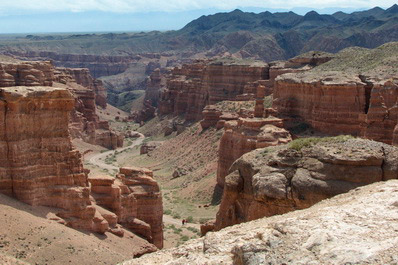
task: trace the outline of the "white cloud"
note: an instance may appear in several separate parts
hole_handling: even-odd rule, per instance
[[[17,13],[21,11],[32,11],[36,12],[43,11],[70,11],[74,12],[89,11],[127,12],[172,11],[181,11],[211,8],[226,10],[242,7],[254,7],[280,9],[291,9],[297,7],[310,7],[316,9],[331,7],[350,8],[370,8],[375,6],[379,6],[385,8],[394,5],[397,0],[386,0],[382,1],[376,0],[353,0],[349,1],[345,0],[297,0],[293,1],[289,0],[193,0],[10,0],[0,0],[0,13],[8,14]]]

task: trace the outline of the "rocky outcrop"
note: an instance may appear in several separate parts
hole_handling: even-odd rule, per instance
[[[108,223],[99,215],[91,204],[89,197],[90,191],[88,185],[86,172],[84,171],[79,152],[73,149],[68,131],[69,112],[74,109],[74,99],[68,90],[49,87],[11,87],[0,89],[0,153],[0,188],[1,192],[29,204],[55,207],[61,210],[56,214],[62,219],[61,221],[72,227],[103,233],[108,230]]]
[[[255,150],[243,156],[234,163],[225,179],[224,191],[215,226],[217,230],[227,226],[260,218],[284,213],[295,210],[307,208],[320,201],[370,183],[398,178],[398,148],[381,143],[360,139],[351,139],[347,137],[338,137],[334,138],[315,138],[299,139],[287,145]]]
[[[225,176],[227,176],[230,168],[234,161],[246,153],[255,149],[287,143],[292,140],[291,139],[290,133],[284,129],[282,120],[275,118],[240,118],[236,121],[231,121],[225,122],[224,129],[224,133],[220,140],[219,151],[218,156],[219,154],[217,173],[217,183],[220,187],[224,187],[224,182]]]
[[[155,108],[150,100],[145,100],[142,108],[140,111],[132,111],[130,116],[131,116],[133,120],[137,123],[140,123],[145,122],[155,117],[156,108]]]
[[[92,78],[88,70],[89,69],[79,69],[57,68],[55,72],[55,80],[57,85],[62,84],[72,92],[75,98],[75,108],[71,114],[70,131],[72,138],[79,138],[86,142],[97,145],[100,145],[109,149],[115,149],[123,146],[124,138],[122,134],[115,132],[111,130],[107,121],[101,121],[96,112],[97,103],[102,104],[102,107],[106,107],[106,101],[104,102],[106,95],[105,90],[100,81]]]
[[[187,120],[200,120],[202,117],[202,112],[205,106],[214,104],[221,101],[230,100],[235,100],[237,96],[243,94],[245,85],[249,82],[253,82],[259,80],[268,79],[268,66],[265,64],[257,66],[247,65],[238,65],[232,64],[200,61],[196,63],[182,66],[182,68],[175,68],[167,82],[167,88],[161,95],[159,103],[159,114],[167,114],[184,115]]]
[[[297,118],[310,125],[315,129],[322,132],[334,135],[343,134],[349,134],[392,144],[394,136],[394,129],[397,124],[398,118],[398,111],[397,107],[398,99],[398,81],[393,79],[385,81],[375,81],[364,76],[338,72],[326,72],[321,75],[305,74],[286,74],[277,78],[275,87],[273,107],[277,109],[279,115]]]
[[[91,186],[92,195],[97,204],[111,211],[112,212],[104,217],[114,226],[118,223],[124,227],[141,236],[157,246],[159,248],[163,248],[163,228],[162,220],[163,214],[162,199],[158,184],[153,178],[153,174],[150,170],[139,168],[120,168],[120,172],[115,178],[109,177],[95,177],[89,178]]]
[[[218,232],[210,233],[199,239],[189,241],[176,248],[164,250],[125,262],[124,265],[147,264],[168,264],[172,265],[183,264],[305,264],[393,264],[398,262],[396,254],[396,240],[398,233],[392,226],[398,217],[398,181],[391,180],[355,189],[348,193],[323,201],[308,209],[293,212],[280,216],[262,219],[229,227]]]
[[[47,61],[42,61],[40,62],[0,62],[0,87],[23,86],[52,86],[54,79],[53,66],[51,62]]]
[[[145,96],[145,100],[149,100],[152,106],[157,107],[158,105],[159,98],[162,90],[166,87],[166,76],[161,72],[159,68],[158,68],[153,71],[148,79],[147,78],[146,85]]]
[[[152,177],[152,172],[144,169],[122,168],[114,186],[115,178],[101,178],[90,179],[91,188],[87,176],[88,171],[83,168],[80,153],[73,148],[68,128],[69,114],[74,108],[75,100],[69,90],[62,88],[44,87],[37,86],[33,87],[18,87],[0,88],[0,192],[13,197],[32,206],[51,206],[56,212],[56,216],[48,215],[50,219],[77,229],[100,233],[111,232],[119,236],[123,236],[124,232],[123,228],[128,228],[137,234],[142,235],[161,249],[163,243],[162,220],[162,203],[159,187]],[[143,253],[150,252],[155,248],[148,247],[142,250]],[[104,208],[114,209],[114,213],[110,211]]]
[[[154,141],[150,141],[152,142],[147,142],[142,144],[140,148],[140,155],[147,154],[148,154],[157,148],[162,145],[162,142]]]
[[[23,59],[34,60],[49,60],[53,61],[55,65],[60,67],[75,68],[88,68],[94,77],[97,78],[102,76],[106,76],[115,75],[124,72],[128,68],[131,63],[140,59],[141,57],[137,55],[129,56],[115,56],[99,55],[77,54],[63,54],[54,52],[40,51],[30,51],[26,52],[13,50],[10,50],[6,53]]]
[[[0,62],[0,87],[25,86],[55,86],[64,88],[70,90],[73,94],[75,98],[75,108],[71,114],[71,118],[70,129],[72,137],[81,139],[87,142],[100,145],[110,149],[114,149],[123,145],[123,136],[109,129],[109,124],[105,121],[101,121],[96,113],[96,105],[106,107],[106,91],[101,82],[91,77],[88,69],[73,69],[61,68],[55,69],[52,63],[48,61],[26,62],[14,60]]]
[[[57,70],[62,72],[67,75],[71,76],[76,83],[95,92],[95,101],[96,105],[103,107],[101,108],[106,108],[107,104],[107,95],[105,87],[103,85],[101,80],[96,79],[91,76],[89,69],[85,68],[57,68]]]

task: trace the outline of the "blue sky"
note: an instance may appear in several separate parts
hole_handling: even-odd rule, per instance
[[[324,0],[320,1],[312,0],[298,0],[294,1],[284,0],[171,0],[164,1],[160,0],[38,0],[0,0],[0,33],[27,33],[50,32],[80,32],[103,31],[130,31],[179,29],[192,20],[201,16],[221,12],[231,11],[238,8],[244,11],[259,12],[267,10],[272,12],[279,11],[292,11],[302,14],[314,9],[320,13],[332,13],[338,10],[349,12],[367,9],[377,6],[387,8],[395,4],[395,0],[378,1],[374,0]]]

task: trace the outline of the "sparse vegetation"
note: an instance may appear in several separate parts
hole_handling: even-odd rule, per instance
[[[264,104],[263,102],[264,108],[271,108],[272,106],[273,99],[273,95],[268,95],[270,96],[266,96],[264,99]]]
[[[324,138],[318,137],[300,138],[293,141],[289,143],[289,148],[299,151],[303,148],[313,146],[319,143],[330,143],[334,142],[339,143],[344,142],[355,137],[348,135],[339,135],[341,136],[331,137],[322,137]]]

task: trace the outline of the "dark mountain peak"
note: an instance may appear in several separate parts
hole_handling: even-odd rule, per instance
[[[238,14],[245,13],[239,9],[236,9],[230,12],[232,14]]]
[[[322,20],[322,16],[318,13],[315,11],[311,11],[309,12],[306,14],[305,14],[303,18],[308,21],[309,20],[313,21],[313,20],[317,21],[318,20]]]
[[[305,13],[305,17],[316,17],[321,15],[315,11],[309,11],[306,15]]]
[[[270,11],[266,11],[258,14],[262,17],[273,17],[274,16],[273,13],[269,12]]]
[[[387,9],[386,12],[391,13],[395,13],[393,14],[398,13],[398,5],[396,4],[394,4],[394,5]]]
[[[370,11],[384,11],[384,9],[383,9],[378,6],[375,7],[369,10]]]

